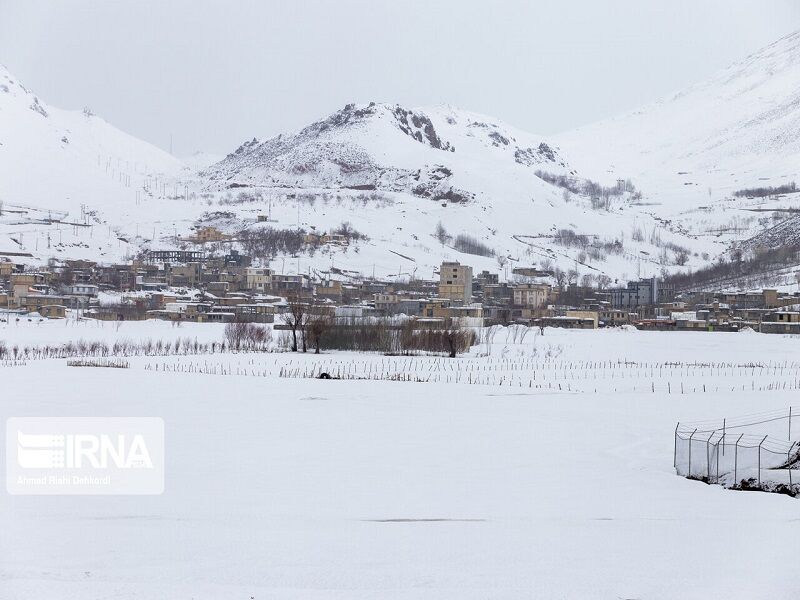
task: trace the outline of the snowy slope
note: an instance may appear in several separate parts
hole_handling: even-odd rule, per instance
[[[800,238],[800,221],[788,217],[800,207],[800,193],[778,194],[760,198],[734,192],[756,188],[778,187],[800,179],[800,32],[794,32],[701,82],[672,96],[628,114],[556,136],[555,141],[568,155],[579,173],[611,182],[619,177],[632,178],[644,194],[642,209],[688,235],[751,251],[762,245],[772,248]],[[798,266],[787,264],[789,272]]]
[[[657,257],[661,251],[647,240],[642,243],[630,240],[633,229],[640,228],[651,233],[663,225],[622,197],[612,210],[594,210],[588,197],[565,198],[563,190],[540,179],[536,171],[572,176],[569,159],[544,138],[523,132],[494,119],[448,106],[408,109],[395,105],[374,104],[349,106],[299,131],[263,141],[249,140],[221,162],[205,170],[209,191],[228,195],[221,203],[241,222],[268,207],[281,228],[291,224],[324,232],[346,220],[371,239],[360,248],[358,257],[321,257],[312,261],[314,268],[343,267],[363,272],[400,273],[429,276],[442,259],[456,259],[480,269],[497,270],[496,256],[509,257],[511,266],[548,263],[566,269],[577,268],[582,275],[607,275],[614,278],[656,274],[664,265]],[[587,258],[582,248],[553,245],[553,234],[562,228],[586,235],[597,245],[620,242],[626,249],[617,256]],[[441,244],[432,234],[440,222],[452,236],[470,235],[495,252],[495,258],[461,253],[449,243]],[[701,252],[715,253],[714,242],[696,240],[664,230],[664,239],[688,247],[699,246]]]
[[[8,210],[0,219],[0,252],[14,250],[40,261],[53,256],[119,260],[148,247],[171,248],[200,224],[214,225],[234,237],[244,229],[266,227],[325,232],[347,221],[367,238],[347,248],[322,247],[315,254],[277,255],[270,265],[283,272],[321,272],[342,269],[361,275],[431,277],[441,260],[459,260],[476,268],[510,273],[513,266],[543,266],[577,270],[579,275],[623,280],[701,266],[725,253],[734,242],[745,246],[800,205],[800,193],[774,198],[733,197],[734,190],[780,184],[796,178],[800,127],[800,99],[793,84],[800,79],[800,34],[781,40],[701,84],[631,114],[548,139],[516,129],[493,118],[446,106],[407,108],[392,104],[352,104],[300,130],[262,141],[252,139],[218,162],[208,155],[196,154],[185,168],[173,158],[118,131],[96,117],[49,108],[3,71],[0,99],[0,195]],[[570,194],[536,176],[539,170],[580,183],[587,176],[607,185],[631,178],[640,193],[617,196],[611,207],[599,209],[590,194]],[[82,204],[90,214],[83,220],[97,230],[40,223],[57,210],[71,213],[64,221],[75,222]],[[486,247],[487,256],[465,253],[453,240],[467,235]],[[579,244],[563,245],[555,239],[560,229],[586,237]],[[433,235],[440,223],[451,237],[441,241]],[[12,205],[23,206],[23,212],[8,216]],[[792,222],[778,230],[796,230]]]
[[[200,171],[224,159],[224,155],[217,154],[200,151],[196,151],[188,156],[182,157],[181,160],[186,166],[195,171]]]
[[[487,117],[446,106],[418,109],[408,109],[395,105],[369,103],[365,106],[352,104],[294,134],[282,135],[263,142],[253,140],[244,144],[218,164],[207,169],[206,173],[214,182],[243,184],[370,189],[411,192],[416,196],[466,201],[475,193],[492,187],[485,176],[490,172],[494,181],[501,173],[531,181],[536,167],[563,172],[567,167],[563,158],[540,137],[521,132]]]
[[[190,173],[182,163],[165,152],[117,129],[89,111],[65,111],[48,105],[0,65],[0,200],[2,207],[0,218],[0,253],[15,252],[35,261],[43,261],[51,257],[92,259],[110,261],[135,253],[138,246],[134,239],[139,226],[158,235],[158,228],[153,227],[153,220],[169,219],[175,211],[169,206],[160,203],[156,211],[150,201],[176,194],[177,181]],[[175,228],[169,222],[169,232]]]
[[[669,193],[683,189],[674,202],[681,203],[681,208],[692,208],[692,200],[703,196],[708,197],[755,185],[774,185],[797,178],[800,171],[800,92],[797,83],[800,79],[800,32],[795,32],[719,72],[714,76],[668,98],[630,113],[560,135],[555,137],[581,171],[598,176],[614,177],[621,175],[637,178],[649,192],[657,193],[659,188],[669,187]]]
[[[120,131],[97,116],[88,116],[81,111],[65,111],[47,105],[0,65],[0,198],[6,203],[72,211],[81,204],[103,196],[110,202],[124,195],[132,195],[131,189],[143,176],[159,174],[179,174],[183,164],[165,152]]]

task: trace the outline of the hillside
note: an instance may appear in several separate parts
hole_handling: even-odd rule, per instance
[[[730,66],[710,78],[672,96],[624,115],[556,136],[555,141],[568,152],[575,165],[584,172],[597,177],[634,176],[651,194],[671,197],[670,208],[685,209],[696,208],[698,198],[705,204],[739,189],[764,185],[776,186],[798,178],[800,171],[800,91],[797,86],[800,76],[800,32],[795,32]]]
[[[243,245],[279,271],[342,276],[433,277],[441,260],[456,260],[510,276],[513,266],[532,266],[573,272],[573,280],[597,283],[700,269],[737,248],[753,253],[767,241],[772,247],[783,237],[798,238],[797,219],[786,221],[800,205],[800,195],[788,183],[796,178],[800,146],[800,97],[793,86],[800,78],[800,33],[787,37],[688,90],[624,116],[550,138],[528,133],[493,118],[448,106],[410,108],[388,103],[351,104],[300,129],[264,140],[251,138],[221,160],[200,152],[187,159],[188,167],[161,151],[120,132],[95,115],[59,110],[46,105],[3,70],[0,91],[0,196],[6,208],[0,219],[0,253],[14,251],[41,262],[51,257],[81,257],[107,261],[128,258],[143,249],[193,245],[187,240],[199,226],[215,226],[235,242],[215,243],[204,248],[222,251]],[[346,232],[349,245],[303,244],[303,235]]]
[[[665,99],[620,116],[556,136],[554,140],[570,157],[571,162],[581,173],[610,182],[621,176],[633,178],[645,196],[643,209],[670,223],[672,227],[697,237],[715,239],[731,247],[752,251],[763,244],[775,248],[777,231],[784,240],[800,238],[800,228],[792,213],[800,207],[800,195],[789,184],[800,180],[800,64],[800,31],[781,39],[703,81]]]
[[[268,205],[279,224],[271,228],[294,226],[327,232],[345,220],[370,239],[360,245],[359,257],[326,258],[320,269],[334,265],[370,273],[373,265],[383,274],[429,275],[442,259],[453,259],[496,271],[501,263],[511,266],[536,264],[575,270],[582,276],[618,278],[657,273],[662,267],[671,268],[678,253],[693,259],[694,240],[666,230],[653,217],[632,206],[633,192],[621,192],[607,205],[600,208],[589,194],[571,193],[542,179],[542,172],[579,184],[567,156],[545,138],[524,132],[489,117],[446,106],[410,109],[395,105],[370,103],[366,105],[350,105],[300,130],[264,141],[252,139],[203,172],[209,192],[224,195],[220,202],[240,226],[247,226],[247,211],[256,211]],[[481,255],[463,249],[458,236],[477,242]],[[699,244],[702,252],[713,252],[714,242]],[[444,235],[434,236],[441,223]]]
[[[115,128],[89,110],[67,111],[50,106],[29,90],[4,67],[0,66],[0,201],[2,208],[0,219],[0,252],[17,252],[45,260],[49,256],[100,257],[121,249],[121,243],[111,231],[130,221],[146,198],[152,198],[157,181],[164,182],[179,176],[184,168],[180,162],[166,153]],[[76,225],[108,225],[103,234],[91,235],[88,230],[79,232]]]
[[[33,204],[49,208],[70,210],[97,197],[106,196],[111,200],[121,195],[123,189],[133,190],[143,177],[160,174],[177,175],[183,165],[165,152],[122,132],[89,111],[66,111],[51,107],[26,88],[5,67],[0,66],[0,197],[8,204]]]
[[[568,168],[563,158],[540,137],[521,132],[487,117],[448,107],[421,109],[407,109],[400,106],[371,103],[365,106],[350,105],[296,133],[281,135],[263,142],[254,139],[245,143],[219,163],[208,168],[205,173],[212,181],[263,186],[348,188],[352,189],[406,192],[421,197],[465,202],[473,198],[476,191],[498,188],[497,176],[504,173],[515,179],[528,175],[529,181],[535,167],[564,172]]]

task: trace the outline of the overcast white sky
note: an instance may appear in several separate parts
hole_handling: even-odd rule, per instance
[[[459,0],[224,0],[0,0],[0,61],[47,103],[64,108],[90,107],[118,127],[168,150],[171,132],[176,156],[198,150],[225,154],[246,138],[265,137],[302,126],[350,102],[384,101],[409,105],[448,103],[491,115],[534,133],[551,134],[632,109],[692,83],[800,27],[800,3],[796,0],[561,0],[545,1]]]

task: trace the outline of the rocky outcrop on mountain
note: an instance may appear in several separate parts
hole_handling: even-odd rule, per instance
[[[262,142],[255,138],[246,142],[220,162],[207,168],[203,173],[216,188],[250,186],[377,190],[408,193],[418,197],[461,203],[472,201],[481,190],[471,189],[464,177],[479,165],[481,169],[515,169],[546,165],[557,171],[567,169],[567,164],[555,148],[542,140],[475,114],[447,107],[424,109],[410,109],[397,105],[370,103],[366,105],[348,104],[342,109],[291,134],[277,136]]]

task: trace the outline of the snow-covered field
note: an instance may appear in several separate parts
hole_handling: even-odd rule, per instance
[[[85,598],[623,598],[794,597],[793,577],[798,503],[783,495],[733,492],[675,476],[673,468],[673,433],[677,420],[707,419],[786,408],[795,398],[797,338],[746,333],[730,334],[546,330],[544,337],[499,329],[491,344],[476,345],[471,355],[453,360],[330,353],[319,356],[272,353],[130,358],[130,369],[72,368],[62,360],[32,360],[21,366],[0,366],[3,388],[0,416],[161,416],[166,422],[166,492],[160,496],[0,496],[0,598]],[[99,326],[27,321],[0,328],[0,337],[9,346],[58,340],[171,339],[190,336],[221,342],[222,327],[135,323]],[[303,374],[335,365],[357,376],[406,372],[430,382],[303,379]],[[226,375],[188,373],[189,365],[218,366]]]

